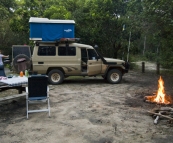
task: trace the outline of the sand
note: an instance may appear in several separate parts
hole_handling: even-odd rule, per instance
[[[159,105],[147,103],[143,101],[144,96],[150,95],[157,90],[157,83],[159,76],[152,72],[148,73],[142,73],[139,71],[129,71],[129,73],[124,75],[122,82],[119,84],[110,84],[100,77],[92,78],[88,78],[66,79],[62,85],[50,85],[50,95],[51,117],[49,118],[47,112],[29,114],[29,119],[26,119],[26,108],[25,97],[19,99],[15,99],[11,102],[0,104],[0,142],[3,143],[78,143],[173,143],[173,133],[172,124],[169,124],[166,119],[161,119],[157,125],[153,125],[153,118],[146,112]],[[171,77],[162,76],[165,82],[165,89],[167,94],[173,95],[173,91]],[[44,106],[44,104],[39,105],[30,105],[39,108]],[[17,92],[13,90],[14,91],[6,91],[0,92],[1,95],[4,92]]]

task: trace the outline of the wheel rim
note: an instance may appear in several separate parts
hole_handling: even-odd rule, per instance
[[[115,73],[112,73],[110,78],[112,78],[110,79],[114,82],[118,81],[120,77],[119,74]]]
[[[60,75],[57,73],[53,73],[51,76],[51,80],[54,82],[59,82],[60,80]]]

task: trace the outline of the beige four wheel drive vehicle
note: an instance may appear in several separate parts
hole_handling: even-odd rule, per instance
[[[125,61],[117,59],[107,58],[102,57],[92,46],[88,45],[71,42],[70,41],[69,39],[64,39],[58,42],[48,42],[36,41],[31,59],[32,61],[32,68],[31,70],[35,71],[39,74],[44,74],[48,75],[50,84],[58,84],[62,83],[65,77],[72,76],[101,76],[108,81],[108,82],[113,84],[121,82],[122,76],[126,73],[128,72],[128,65]]]

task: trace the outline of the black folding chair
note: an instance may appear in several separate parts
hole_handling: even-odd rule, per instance
[[[50,108],[49,95],[48,78],[46,75],[33,75],[28,77],[28,87],[26,87],[26,100],[27,116],[28,119],[28,113],[41,112],[48,112],[49,114],[49,118],[50,116]],[[30,103],[44,103],[46,102],[47,104],[47,108],[45,109],[29,110],[29,107],[28,107]]]

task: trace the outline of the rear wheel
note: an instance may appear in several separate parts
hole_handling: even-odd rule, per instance
[[[121,71],[120,71],[117,69],[113,69],[109,71],[107,76],[107,80],[108,82],[113,84],[120,83],[122,79],[122,75]]]
[[[55,70],[51,70],[48,74],[48,80],[50,84],[54,84],[53,85],[62,83],[64,79],[64,74],[62,73],[63,72],[57,69],[53,69]]]

